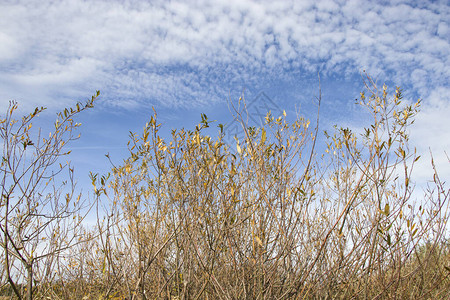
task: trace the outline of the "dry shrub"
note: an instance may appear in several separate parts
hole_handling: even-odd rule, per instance
[[[408,145],[408,130],[421,103],[402,106],[400,88],[390,97],[385,86],[380,90],[368,75],[366,81],[367,95],[362,92],[359,104],[366,108],[372,119],[360,135],[350,129],[336,127],[334,133],[325,133],[327,146],[323,156],[317,148],[319,137],[319,117],[314,125],[299,116],[291,122],[285,114],[278,116],[267,115],[264,126],[257,128],[247,126],[245,100],[240,99],[237,107],[233,107],[234,116],[241,124],[245,137],[230,148],[224,141],[225,135],[222,124],[217,138],[204,134],[211,123],[204,115],[194,130],[174,130],[170,139],[166,140],[159,135],[160,126],[155,112],[141,134],[131,134],[129,145],[130,156],[120,166],[113,165],[110,175],[102,177],[91,176],[97,196],[109,202],[93,233],[98,237],[90,240],[87,253],[77,256],[81,250],[72,249],[74,258],[78,263],[73,265],[71,275],[65,270],[66,297],[93,299],[266,299],[322,298],[327,299],[446,298],[449,288],[450,260],[447,223],[449,191],[436,172],[422,200],[414,199],[412,170],[419,157]],[[320,95],[317,102],[320,109]]]
[[[412,199],[413,186],[411,173],[418,156],[408,145],[408,128],[418,110],[420,102],[402,107],[400,88],[390,99],[385,85],[380,92],[375,83],[367,76],[366,86],[369,96],[362,93],[360,104],[366,108],[373,119],[360,136],[347,128],[337,128],[333,134],[328,134],[326,154],[321,156],[316,148],[319,119],[311,131],[310,122],[300,117],[290,123],[286,115],[278,116],[267,115],[264,127],[247,127],[244,100],[234,110],[234,117],[240,122],[246,138],[236,141],[236,152],[225,144],[223,130],[215,139],[203,133],[210,123],[204,114],[200,124],[193,130],[174,130],[170,141],[159,136],[160,125],[155,112],[141,135],[133,134],[129,142],[130,157],[111,171],[110,189],[104,189],[110,200],[108,229],[101,229],[105,234],[104,252],[113,258],[120,252],[120,259],[108,259],[104,276],[122,296],[137,299],[234,299],[349,298],[444,298],[449,286],[449,257],[444,238],[448,231],[448,193],[437,173],[423,201]]]

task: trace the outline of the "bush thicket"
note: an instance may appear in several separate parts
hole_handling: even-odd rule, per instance
[[[370,299],[400,298],[446,298],[450,290],[450,251],[448,237],[449,191],[431,164],[435,174],[421,200],[414,199],[412,170],[419,157],[408,145],[408,131],[421,102],[403,106],[400,87],[390,97],[386,86],[380,88],[367,76],[365,92],[361,93],[359,104],[367,109],[372,119],[361,135],[336,125],[334,133],[326,132],[326,151],[318,151],[319,117],[313,124],[299,116],[291,123],[284,112],[281,116],[267,115],[265,124],[260,127],[248,127],[244,99],[232,111],[246,136],[231,147],[224,142],[225,133],[221,124],[217,138],[206,135],[204,130],[211,125],[206,117],[192,130],[173,130],[170,138],[162,138],[159,133],[161,126],[155,112],[140,134],[132,133],[128,144],[130,156],[118,165],[112,164],[110,175],[91,175],[100,217],[95,228],[85,229],[82,242],[72,245],[55,257],[57,267],[54,277],[46,278],[43,265],[37,265],[36,276],[43,276],[34,287],[36,297],[58,299],[208,299],[276,299],[317,298]],[[3,273],[2,278],[4,292],[11,292],[11,285]],[[3,256],[11,251],[5,234],[3,242]],[[2,206],[3,221],[6,212]]]

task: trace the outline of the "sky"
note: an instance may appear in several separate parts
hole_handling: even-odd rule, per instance
[[[336,125],[360,129],[366,121],[364,114],[353,104],[363,87],[361,74],[365,71],[376,79],[380,86],[385,82],[393,93],[396,85],[403,88],[406,103],[422,98],[422,109],[411,132],[411,143],[422,157],[416,168],[418,182],[430,177],[430,149],[443,179],[450,179],[450,163],[446,155],[450,155],[450,6],[448,1],[379,1],[345,0],[259,1],[117,1],[113,0],[17,1],[0,0],[0,110],[3,115],[10,100],[17,100],[23,112],[31,111],[35,106],[44,106],[49,109],[39,117],[43,124],[53,121],[57,111],[89,98],[99,89],[101,95],[95,108],[80,115],[82,137],[72,145],[72,159],[81,184],[88,182],[88,172],[107,172],[110,165],[104,154],[109,153],[116,164],[125,158],[129,131],[140,132],[155,108],[167,134],[173,128],[193,128],[200,120],[201,113],[224,124],[233,123],[226,102],[230,100],[236,101],[243,92],[247,102],[255,105],[267,103],[275,110],[285,110],[290,116],[297,110],[307,118],[315,120],[315,98],[319,93],[319,73],[322,94],[321,131]]]

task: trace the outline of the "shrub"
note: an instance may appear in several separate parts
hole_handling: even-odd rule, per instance
[[[281,116],[267,115],[265,125],[259,128],[247,127],[244,100],[234,111],[234,116],[240,123],[245,134],[244,140],[236,140],[236,151],[225,144],[222,124],[216,139],[203,133],[211,122],[202,114],[202,122],[193,130],[173,130],[171,139],[166,140],[159,135],[160,125],[155,112],[140,135],[132,133],[129,144],[130,156],[121,165],[112,167],[110,187],[93,180],[110,199],[109,217],[99,224],[99,230],[104,233],[98,260],[105,264],[98,276],[107,291],[134,298],[196,299],[200,298],[235,299],[284,299],[300,297],[341,298],[442,297],[448,289],[448,254],[440,245],[447,232],[448,208],[448,193],[438,175],[434,176],[434,190],[428,191],[418,210],[411,198],[413,187],[411,174],[415,162],[420,158],[408,146],[408,129],[421,103],[403,106],[400,87],[389,97],[386,85],[380,90],[368,76],[366,86],[368,95],[362,92],[359,104],[366,108],[373,119],[360,136],[347,128],[336,128],[334,134],[324,133],[328,139],[326,153],[322,156],[316,148],[319,118],[312,130],[309,121],[299,117],[291,123],[284,112]],[[437,251],[423,251],[426,241]]]

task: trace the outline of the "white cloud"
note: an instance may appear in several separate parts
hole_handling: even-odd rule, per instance
[[[433,90],[422,107],[420,113],[417,115],[416,120],[412,127],[411,134],[411,143],[416,147],[419,154],[423,156],[418,163],[417,168],[420,175],[419,179],[431,179],[433,174],[431,173],[430,164],[431,158],[430,149],[433,155],[435,163],[442,179],[446,178],[450,178],[450,162],[448,161],[447,154],[450,158],[450,133],[448,121],[450,114],[450,107],[449,103],[450,95],[450,88],[448,87],[438,87]]]
[[[51,101],[51,95],[68,93],[65,98],[87,94],[97,87],[110,97],[109,102],[118,101],[125,96],[141,104],[148,100],[176,106],[207,102],[211,99],[220,99],[222,95],[214,94],[232,88],[232,83],[258,81],[259,76],[269,76],[294,67],[308,72],[320,70],[326,74],[354,74],[363,69],[402,85],[409,85],[424,97],[430,94],[434,87],[448,84],[450,76],[449,65],[450,57],[448,31],[450,8],[444,4],[424,4],[418,8],[401,1],[379,4],[367,1],[285,1],[281,2],[225,1],[186,3],[177,1],[148,3],[144,1],[67,1],[33,3],[27,1],[0,5],[0,94],[1,104],[13,97],[33,103],[33,96],[50,95],[42,101]]]
[[[19,53],[18,48],[18,44],[16,40],[8,34],[0,32],[0,62],[6,62],[15,58],[16,58]]]

